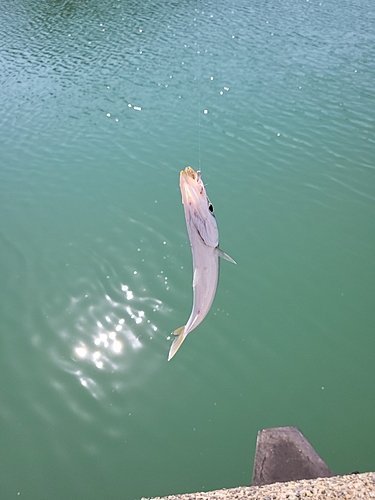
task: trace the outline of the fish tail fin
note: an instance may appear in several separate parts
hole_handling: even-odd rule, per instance
[[[175,337],[169,351],[168,360],[168,361],[171,360],[176,353],[185,339],[187,335],[186,333],[185,335],[185,326],[182,326],[174,331],[173,334]]]

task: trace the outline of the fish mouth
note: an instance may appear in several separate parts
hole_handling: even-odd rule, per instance
[[[180,187],[182,195],[182,203],[185,205],[186,209],[194,210],[194,213],[200,217],[203,221],[207,218],[208,210],[208,204],[206,192],[200,175],[200,171],[196,171],[191,167],[189,166],[180,172]]]
[[[192,167],[188,166],[185,169],[180,172],[180,175],[186,175],[194,180],[196,180],[196,178],[199,178],[199,170],[197,173]]]
[[[180,186],[181,190],[185,195],[186,201],[189,201],[189,204],[197,205],[205,192],[204,187],[200,175],[200,171],[196,171],[191,167],[189,166],[180,172]]]

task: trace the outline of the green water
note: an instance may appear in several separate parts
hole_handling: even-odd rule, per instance
[[[266,427],[297,425],[336,474],[375,470],[375,285],[375,7],[372,1],[301,0],[180,2],[6,0],[1,3],[0,72],[0,495],[2,499],[129,499],[250,484],[257,431]],[[221,247],[238,262],[238,267],[222,261],[217,297],[207,318],[188,338],[172,362],[167,362],[171,331],[187,321],[192,303],[192,264],[178,185],[179,171],[187,165],[200,168],[220,227]]]

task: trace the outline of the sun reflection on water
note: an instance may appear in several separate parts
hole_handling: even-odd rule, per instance
[[[126,345],[130,346],[133,350],[141,349],[142,345],[140,341],[125,323],[125,318],[118,318],[117,324],[112,321],[110,317],[106,316],[105,319],[107,323],[112,323],[112,328],[108,329],[99,321],[97,321],[97,331],[92,340],[92,344],[91,348],[81,341],[78,345],[74,347],[74,353],[77,358],[89,360],[94,363],[96,367],[100,369],[104,368],[105,364],[110,362],[110,356],[123,354]],[[128,313],[130,318],[135,320],[137,324],[141,323],[144,317],[144,311],[136,311],[136,315],[128,306],[125,308]]]
[[[128,285],[121,283],[117,290],[113,290],[112,297],[107,293],[103,294],[99,304],[87,303],[91,296],[87,294],[80,298],[72,297],[70,301],[69,313],[73,316],[74,325],[73,330],[78,330],[78,340],[76,333],[74,336],[75,340],[72,346],[72,357],[74,361],[80,363],[80,369],[73,370],[82,386],[86,388],[94,395],[94,386],[92,378],[84,376],[85,366],[95,366],[99,371],[107,370],[112,372],[117,371],[122,371],[129,368],[129,364],[134,360],[134,356],[130,356],[141,349],[147,340],[152,340],[154,332],[158,330],[157,326],[146,316],[160,310],[162,304],[160,300],[145,296],[137,298]]]

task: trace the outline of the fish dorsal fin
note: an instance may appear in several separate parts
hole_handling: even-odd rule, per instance
[[[218,253],[219,257],[223,258],[223,259],[228,261],[232,263],[237,265],[236,261],[233,260],[229,255],[224,252],[218,247],[216,247],[216,249]]]

